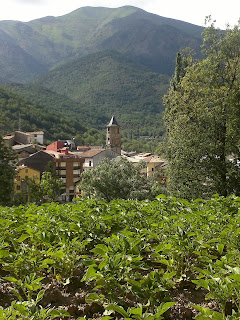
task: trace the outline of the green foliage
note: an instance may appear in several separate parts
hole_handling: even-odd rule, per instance
[[[52,175],[51,172],[44,172],[42,175],[40,183],[40,187],[42,191],[44,199],[47,201],[57,201],[61,191],[61,188],[63,185],[60,179],[55,176]]]
[[[67,113],[69,118],[74,119],[73,124],[77,121],[84,127],[99,129],[105,137],[105,127],[112,115],[115,114],[121,126],[122,135],[130,144],[132,139],[137,139],[142,136],[160,137],[164,131],[162,116],[163,109],[162,98],[168,87],[168,76],[151,72],[141,65],[121,54],[113,51],[107,51],[89,55],[85,57],[81,57],[59,67],[46,74],[34,83],[26,85],[12,84],[5,86],[9,89],[20,94],[30,100],[31,102],[44,108],[61,114],[61,117],[65,118]],[[83,134],[81,129],[76,138],[79,144],[91,144],[95,145],[101,142],[100,145],[105,144],[104,140],[99,138],[100,134],[96,138],[91,132],[91,128]],[[143,151],[145,146],[142,144],[137,148]],[[147,146],[151,147],[150,141],[144,141]]]
[[[19,319],[17,318],[24,320],[50,320],[58,318],[59,319],[64,319],[61,317],[67,317],[68,318],[70,317],[69,313],[64,310],[56,310],[53,308],[40,308],[38,307],[36,302],[32,300],[33,301],[16,302],[15,300],[11,305],[11,306],[5,309],[3,309],[0,305],[0,316],[2,320],[10,320]]]
[[[11,201],[13,196],[13,183],[14,177],[16,173],[15,171],[16,163],[16,156],[12,149],[6,146],[5,145],[3,141],[0,136],[0,191],[0,205],[5,205],[10,204]]]
[[[146,68],[120,53],[112,51],[104,51],[75,59],[71,62],[58,67],[41,77],[34,83],[50,90],[58,95],[64,95],[71,101],[70,108],[71,114],[75,116],[81,123],[100,128],[104,128],[113,114],[115,114],[123,129],[128,135],[134,127],[135,134],[156,136],[162,134],[163,130],[163,126],[161,121],[163,108],[162,101],[162,96],[166,92],[168,85],[168,76],[151,72]],[[48,107],[52,108],[51,102]]]
[[[43,202],[46,202],[57,201],[61,193],[61,189],[63,186],[63,184],[56,174],[56,171],[52,162],[49,162],[46,168],[46,171],[42,174],[40,182],[36,181],[36,179],[34,178],[25,178],[25,182],[26,182],[28,189],[29,202],[33,202],[39,204]]]
[[[136,199],[140,200],[153,198],[152,189],[155,184],[154,180],[141,173],[141,169],[145,168],[143,163],[141,163],[136,166],[125,158],[121,158],[119,161],[111,160],[105,158],[96,168],[89,170],[85,170],[82,175],[82,179],[79,185],[79,189],[83,192],[83,198],[90,198],[100,200],[100,199],[108,202],[114,199]]]
[[[239,134],[240,118],[239,109],[240,49],[240,33],[239,26],[226,30],[226,33],[215,29],[213,25],[205,30],[203,45],[203,52],[206,57],[202,60],[195,60],[190,56],[185,56],[186,66],[185,70],[171,88],[165,98],[166,109],[165,119],[168,135],[168,147],[167,154],[169,161],[169,187],[171,192],[177,196],[189,198],[208,197],[215,193],[226,196],[233,193],[240,194],[239,147],[240,138]]]
[[[16,207],[0,207],[0,260],[2,272],[1,284],[5,288],[11,289],[15,296],[15,300],[7,306],[0,307],[0,319],[52,319],[56,317],[70,319],[70,315],[56,306],[52,302],[46,307],[47,289],[49,285],[61,288],[69,295],[72,287],[84,294],[80,307],[85,304],[101,306],[98,316],[104,319],[118,319],[122,316],[126,319],[162,319],[168,309],[174,308],[173,294],[186,286],[196,288],[204,288],[205,298],[210,301],[213,307],[196,304],[188,307],[196,309],[194,316],[198,319],[238,320],[239,316],[240,257],[239,244],[240,199],[236,197],[225,198],[217,196],[206,201],[199,199],[189,202],[183,199],[169,198],[162,195],[153,201],[114,200],[108,203],[93,200],[81,201],[76,204],[61,205],[54,203],[47,203],[40,206],[32,205]],[[96,314],[85,312],[80,319],[96,318]],[[180,307],[178,296],[176,302],[177,311]],[[41,302],[45,298],[45,307]]]
[[[43,107],[34,105],[27,100],[18,95],[15,94],[10,91],[0,88],[0,110],[1,114],[0,123],[0,134],[2,135],[19,129],[19,119],[20,117],[21,130],[26,131],[36,131],[43,130],[47,139],[51,140],[60,139],[66,139],[71,138],[78,133],[83,133],[86,129],[82,126],[75,120],[67,118],[66,116],[60,115],[56,115],[56,113],[50,112],[47,108],[48,106]]]

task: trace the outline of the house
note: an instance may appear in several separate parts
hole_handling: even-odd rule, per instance
[[[146,164],[146,173],[148,177],[152,176],[154,174],[158,173],[159,169],[166,161],[167,160],[161,159],[156,155],[150,155],[148,156],[143,158],[143,160]]]
[[[65,147],[57,151],[50,150],[40,151],[32,155],[27,158],[20,161],[19,162],[20,165],[24,165],[28,167],[40,171],[40,177],[46,169],[47,164],[51,161],[54,165],[58,176],[62,181],[63,183],[62,196],[62,200],[66,201],[70,201],[76,196],[77,192],[76,184],[80,181],[80,176],[83,170],[83,164],[84,160],[83,158],[68,151],[69,150]]]
[[[38,144],[43,145],[44,143],[44,132],[42,131],[28,132],[16,131],[14,132],[9,134],[3,137],[4,144],[11,147],[15,145],[34,144]]]
[[[59,140],[52,143],[46,147],[46,150],[50,150],[58,152],[59,151],[64,147],[71,151],[73,150],[77,150],[76,144],[74,140]]]
[[[40,176],[45,170],[47,165],[50,161],[53,162],[54,162],[54,157],[42,150],[35,153],[24,159],[23,159],[18,162],[18,165],[24,165],[31,168],[36,170],[40,172]]]
[[[83,173],[83,168],[84,158],[74,153],[69,151],[67,147],[64,147],[58,151],[48,150],[44,151],[48,154],[53,157],[53,161],[55,165],[57,176],[63,181],[64,187],[62,197],[63,201],[72,201],[73,198],[76,197],[78,190],[76,185],[80,182],[80,178],[82,171]]]
[[[26,177],[27,178],[35,179],[36,183],[40,181],[40,171],[39,171],[23,165],[17,167],[17,173],[14,179],[14,192],[16,193],[20,193],[20,192],[25,195],[27,201],[28,200],[28,194],[27,185],[25,181]]]
[[[89,150],[92,148],[89,146],[77,146],[77,151],[82,152],[84,152]]]
[[[83,170],[93,169],[94,168],[98,166],[101,161],[105,158],[113,159],[117,157],[118,155],[119,154],[110,149],[91,149],[87,151],[82,153],[81,152],[81,157],[85,159],[85,161],[83,165]]]
[[[142,161],[146,163],[146,168],[142,169],[142,173],[150,177],[154,175],[157,181],[163,181],[165,185],[167,181],[167,172],[166,167],[167,163],[165,159],[162,159],[157,156],[150,153],[140,153],[138,154],[129,156],[125,155],[123,156],[125,157],[131,162],[135,164],[140,163],[138,162]]]
[[[13,145],[12,148],[17,155],[19,161],[28,157],[32,154],[38,151],[35,146],[36,145],[30,144],[21,144],[19,145]]]

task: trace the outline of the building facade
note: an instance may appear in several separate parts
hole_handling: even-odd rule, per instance
[[[43,131],[29,132],[16,131],[14,132],[9,134],[3,137],[3,142],[4,140],[5,145],[9,146],[13,146],[19,144],[21,145],[26,144],[38,144],[43,145],[44,143],[44,133]]]
[[[105,158],[112,159],[116,158],[118,155],[114,150],[108,149],[92,149],[82,153],[81,155],[85,160],[83,167],[84,170],[92,169],[98,166],[101,161]]]
[[[40,177],[45,170],[49,162],[51,162],[55,165],[57,175],[61,180],[63,184],[62,195],[62,200],[67,201],[71,201],[77,194],[77,185],[80,180],[80,176],[83,171],[83,167],[84,159],[81,157],[70,152],[66,148],[62,148],[59,152],[50,150],[40,151],[23,160],[19,161],[19,164],[24,165],[40,172]]]
[[[14,191],[17,195],[17,193],[22,193],[25,197],[27,202],[29,199],[28,194],[28,190],[27,185],[25,181],[26,178],[34,179],[36,182],[37,184],[40,180],[40,171],[36,170],[26,166],[22,165],[17,167],[17,173],[14,179]]]

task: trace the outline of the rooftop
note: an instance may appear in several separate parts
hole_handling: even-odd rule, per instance
[[[113,115],[108,125],[106,126],[109,127],[114,126],[118,126],[119,128],[119,126],[114,115]]]
[[[91,158],[100,153],[106,150],[104,149],[91,149],[87,151],[86,151],[82,153],[81,152],[81,157],[87,158]]]

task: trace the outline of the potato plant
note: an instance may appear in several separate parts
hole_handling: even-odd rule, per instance
[[[240,309],[240,213],[240,198],[232,197],[227,198],[216,196],[208,200],[199,199],[189,202],[185,200],[162,196],[150,201],[114,200],[109,203],[91,200],[62,205],[54,203],[0,208],[0,273],[0,311],[1,319],[133,319],[183,319],[181,312],[188,312],[194,319],[239,319]],[[190,299],[183,304],[179,298],[187,289],[193,297],[201,295],[202,299]]]

